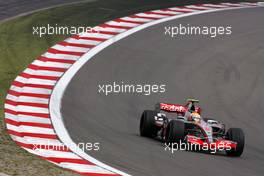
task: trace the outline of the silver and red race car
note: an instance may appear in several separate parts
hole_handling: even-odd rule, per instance
[[[214,119],[201,117],[201,108],[197,106],[199,101],[194,99],[188,99],[186,105],[173,104],[163,103],[157,103],[154,110],[145,110],[142,114],[140,122],[140,135],[144,137],[159,138],[164,141],[166,145],[170,145],[182,143],[194,145],[195,147],[203,150],[205,149],[217,151],[225,151],[228,156],[239,156],[243,153],[244,145],[245,138],[242,129],[238,128],[231,128],[226,132],[224,124]]]

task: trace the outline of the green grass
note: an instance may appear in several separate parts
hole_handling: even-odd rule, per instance
[[[52,175],[76,175],[70,172],[65,171],[55,166],[32,155],[15,145],[5,130],[3,120],[4,116],[3,109],[4,100],[11,83],[20,72],[38,56],[45,52],[50,47],[56,43],[68,37],[55,35],[51,36],[46,35],[41,38],[36,35],[32,35],[33,30],[32,29],[33,26],[45,26],[48,24],[62,26],[94,26],[109,20],[143,11],[164,8],[172,6],[195,3],[201,3],[207,1],[191,0],[193,1],[169,0],[164,1],[158,0],[99,0],[93,2],[70,5],[54,8],[18,18],[13,20],[2,23],[0,23],[0,125],[0,173],[3,172],[12,175],[25,175],[29,176],[37,175],[41,176]],[[209,2],[220,2],[215,0]]]

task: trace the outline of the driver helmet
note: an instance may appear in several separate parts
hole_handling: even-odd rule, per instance
[[[200,114],[196,112],[192,112],[191,114],[191,118],[194,122],[199,123],[201,122],[201,118]]]

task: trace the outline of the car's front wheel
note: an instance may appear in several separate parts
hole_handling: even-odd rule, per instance
[[[182,141],[183,143],[185,136],[185,125],[184,121],[178,120],[171,120],[168,125],[166,129],[165,140],[165,141],[167,144],[178,143]]]
[[[226,151],[227,155],[229,156],[233,156],[240,157],[243,152],[245,139],[244,132],[243,133],[242,129],[238,128],[231,128],[227,131],[226,136],[226,138],[229,140],[233,141],[237,143],[237,145],[235,149],[227,150]]]
[[[155,117],[157,114],[157,112],[156,111],[146,110],[142,113],[140,123],[140,135],[144,137],[155,137],[157,134],[158,129],[157,128],[155,124]]]

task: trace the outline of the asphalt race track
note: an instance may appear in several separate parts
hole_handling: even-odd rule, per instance
[[[40,0],[0,0],[0,21],[9,18],[14,17],[18,15],[27,14],[33,11],[39,10],[40,9],[47,8],[53,6],[57,6],[62,4],[78,2],[79,1],[73,0],[44,0],[46,1]]]
[[[116,43],[105,49],[88,62],[75,76],[66,90],[62,103],[62,112],[65,124],[71,136],[75,142],[100,142],[100,151],[89,152],[92,156],[109,165],[136,176],[180,175],[184,176],[193,175],[217,176],[228,175],[261,176],[264,172],[264,135],[263,131],[264,97],[263,89],[264,85],[264,34],[264,7],[224,11],[186,17],[151,27],[136,33]],[[203,110],[203,116],[213,117],[226,123],[227,127],[239,127],[243,129],[246,135],[246,145],[242,157],[238,158],[183,151],[172,153],[164,150],[164,146],[161,142],[145,138],[139,136],[139,120],[143,109],[153,109],[155,102],[169,102],[184,103],[187,97],[194,97],[200,99]],[[232,26],[232,35],[213,38],[206,36],[180,36],[172,38],[164,34],[164,26],[176,26],[180,23],[195,26]],[[166,84],[166,93],[153,93],[149,96],[125,93],[106,95],[98,92],[98,84],[111,84],[115,81],[130,84]]]

